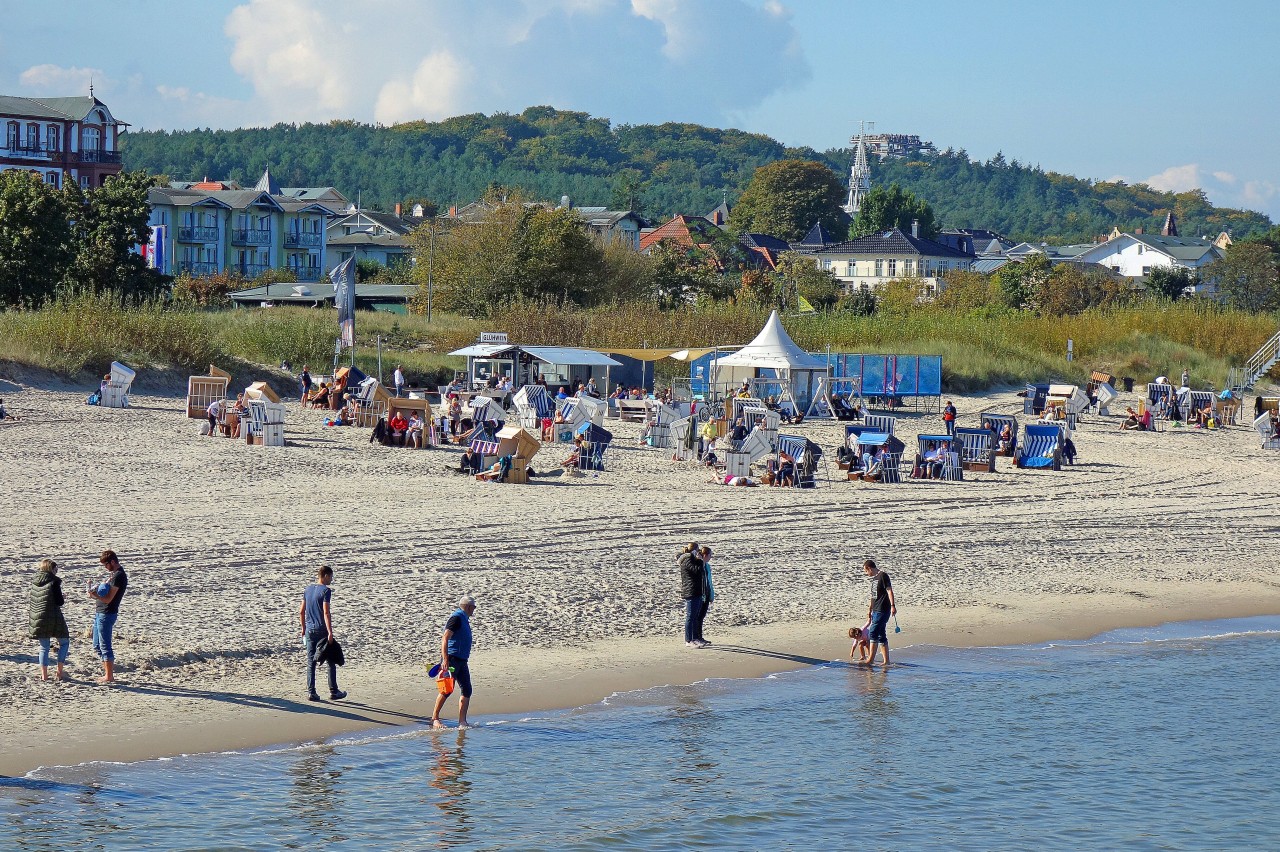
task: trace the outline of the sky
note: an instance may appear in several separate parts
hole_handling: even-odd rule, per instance
[[[1280,79],[1280,3],[1221,0],[1213,4],[1180,0],[1076,0],[1070,3],[980,0],[959,4],[938,0],[216,0],[47,0],[7,4],[0,34],[0,93],[37,97],[87,93],[89,84],[118,118],[142,129],[223,128],[338,119],[391,123],[477,112],[514,112],[543,103],[631,124],[682,121],[747,130],[820,150],[846,145],[862,120],[873,121],[878,132],[911,133],[982,160],[995,154],[1081,177],[1139,182],[1173,192],[1201,187],[1215,204],[1258,210],[1280,221],[1280,113],[1270,105]]]

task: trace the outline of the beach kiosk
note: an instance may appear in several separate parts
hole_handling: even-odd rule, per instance
[[[467,358],[466,374],[471,388],[485,387],[491,379],[510,377],[513,387],[542,383],[554,393],[559,387],[566,387],[571,394],[579,383],[594,379],[602,397],[607,391],[610,370],[621,366],[620,362],[598,351],[573,347],[513,345],[508,342],[505,334],[483,333],[478,342],[449,353]]]

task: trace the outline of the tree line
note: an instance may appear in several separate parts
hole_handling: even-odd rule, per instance
[[[677,213],[702,215],[725,199],[737,204],[758,167],[789,158],[823,163],[841,186],[853,156],[850,149],[789,148],[765,135],[677,122],[654,125],[612,124],[608,119],[539,105],[519,113],[471,114],[435,122],[417,121],[386,127],[347,121],[233,130],[133,131],[121,137],[125,165],[181,179],[220,178],[252,184],[266,166],[286,186],[331,185],[387,211],[400,201],[428,199],[441,209],[475,200],[493,185],[517,187],[532,198],[557,199],[567,194],[575,204],[634,210],[659,221]],[[1267,231],[1272,223],[1262,214],[1212,206],[1201,192],[1167,193],[1142,185],[1089,181],[994,156],[984,162],[972,160],[964,150],[947,149],[933,156],[872,163],[873,185],[895,185],[932,205],[939,227],[991,228],[1015,239],[1058,243],[1085,242],[1112,229],[1157,231],[1169,209],[1179,217],[1184,233],[1200,235],[1229,230],[1238,238]]]
[[[45,182],[39,174],[17,170],[0,171],[0,306],[39,305],[65,287],[92,292],[112,292],[131,297],[149,297],[159,292],[166,280],[147,267],[145,259],[134,250],[149,239],[147,191],[153,179],[144,173],[124,173],[108,179],[103,187],[85,192],[75,182],[67,179],[59,189]]]

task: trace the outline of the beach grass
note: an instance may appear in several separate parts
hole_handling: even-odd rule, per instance
[[[1280,325],[1280,315],[1243,313],[1202,301],[1154,302],[1060,317],[1005,310],[965,313],[929,306],[865,317],[838,311],[784,317],[785,326],[800,345],[812,351],[942,355],[944,385],[952,393],[1053,378],[1080,381],[1096,368],[1143,382],[1159,374],[1179,375],[1186,368],[1198,383],[1224,384],[1229,366],[1243,363]],[[0,312],[0,359],[72,376],[86,371],[102,373],[113,358],[142,366],[197,368],[222,360],[265,365],[310,365],[319,372],[332,363],[337,322],[335,310],[283,307],[267,309],[197,310],[157,302],[127,303],[109,294],[67,294],[39,309]],[[629,303],[584,310],[539,303],[512,303],[483,321],[437,312],[429,324],[423,316],[361,311],[357,317],[357,364],[368,373],[376,373],[378,338],[382,340],[383,372],[388,376],[397,364],[423,385],[446,379],[464,362],[446,353],[474,341],[481,330],[506,332],[515,343],[619,348],[739,345],[751,341],[768,316],[768,309],[722,303],[664,312],[649,304]],[[659,376],[676,375],[684,365],[661,365]],[[1073,341],[1074,360],[1066,361],[1067,340]]]

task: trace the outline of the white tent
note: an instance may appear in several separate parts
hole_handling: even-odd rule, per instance
[[[825,360],[808,353],[795,343],[783,327],[776,309],[754,340],[736,352],[718,358],[713,364],[713,381],[718,385],[736,385],[745,380],[757,378],[775,378],[788,387],[801,412],[806,410],[819,377],[826,375],[828,366]]]

